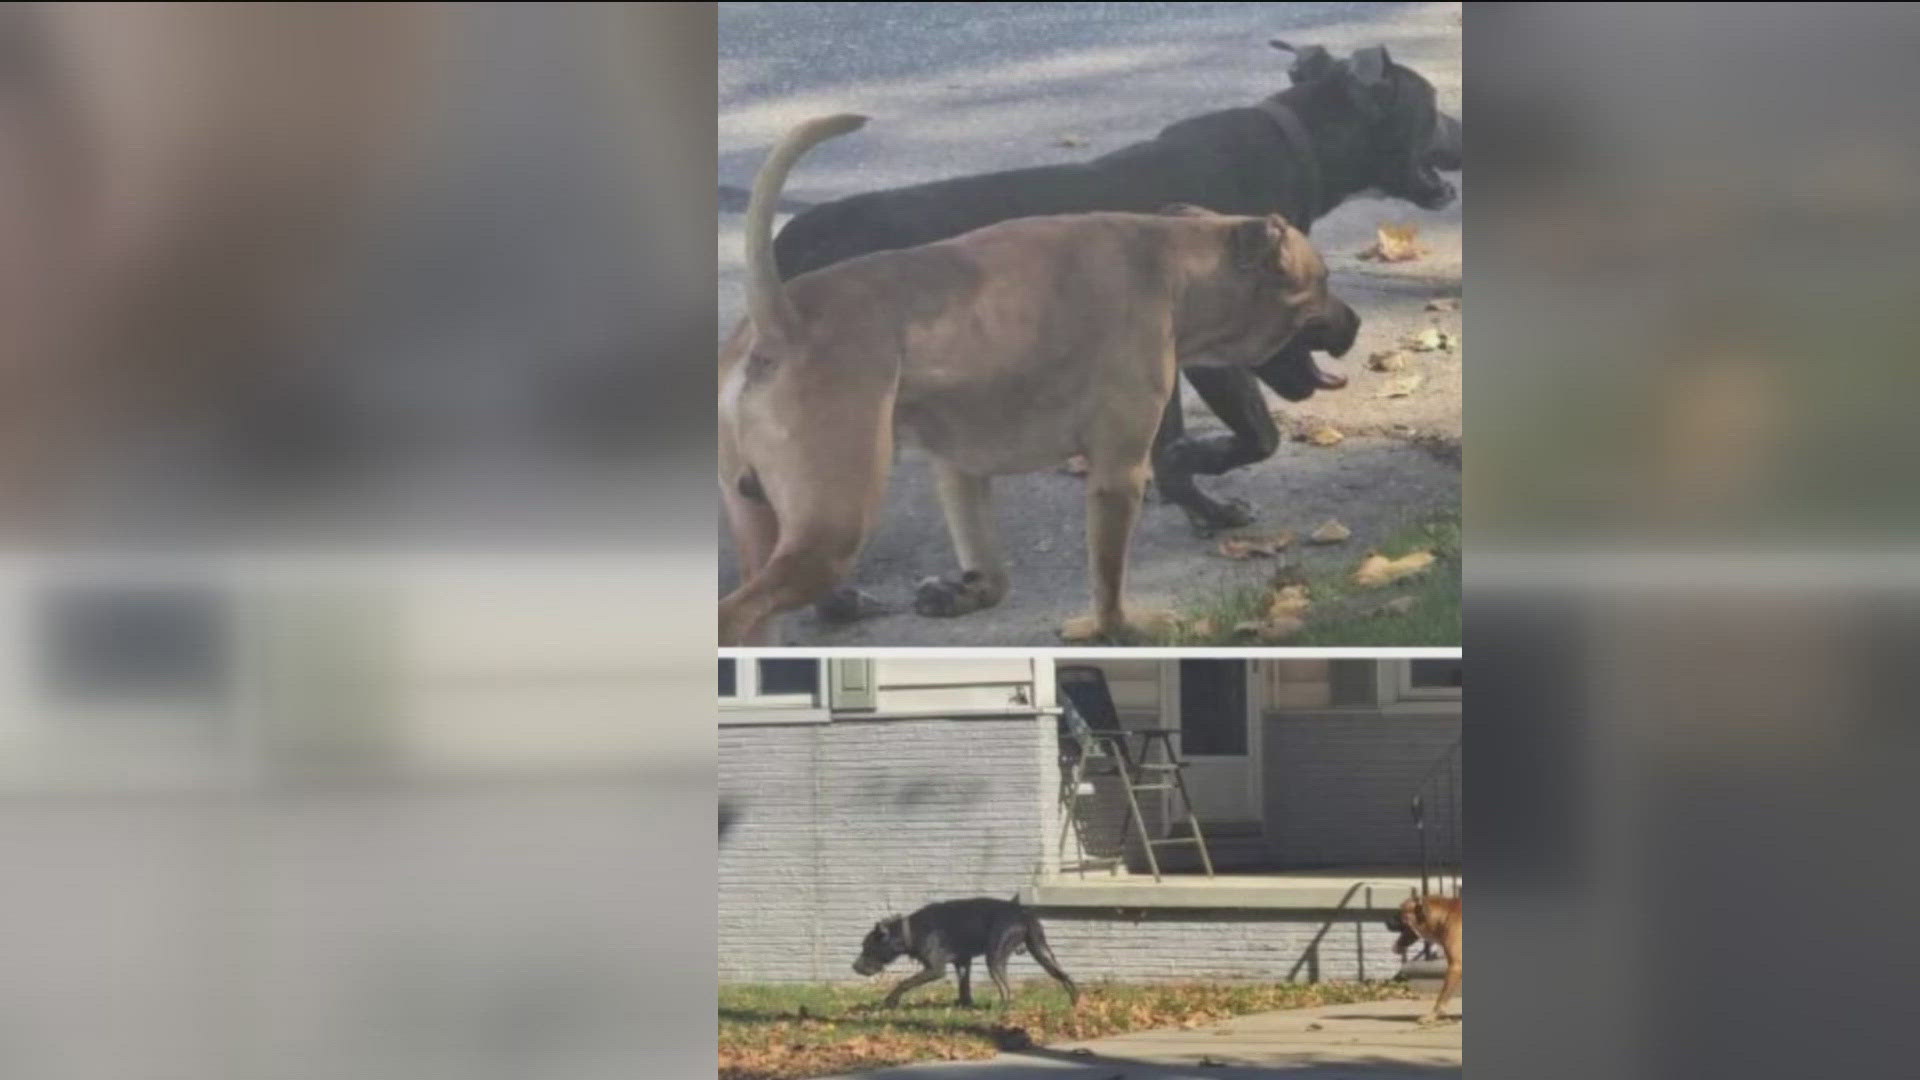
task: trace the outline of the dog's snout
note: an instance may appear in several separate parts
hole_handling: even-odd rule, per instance
[[[1341,357],[1351,350],[1357,339],[1361,323],[1359,316],[1350,306],[1337,297],[1329,297],[1329,329],[1324,341],[1324,351],[1335,357]],[[1345,378],[1340,378],[1340,386],[1345,386]]]
[[[1464,145],[1462,123],[1457,119],[1443,113],[1438,116],[1433,142],[1428,153],[1426,164],[1441,171],[1459,171],[1463,170]]]

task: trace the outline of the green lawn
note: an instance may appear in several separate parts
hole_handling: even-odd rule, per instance
[[[1272,578],[1274,585],[1306,584],[1312,601],[1303,630],[1274,644],[1281,646],[1416,646],[1451,647],[1461,645],[1461,522],[1458,512],[1431,515],[1403,527],[1372,549],[1393,559],[1416,551],[1431,551],[1437,559],[1424,573],[1380,588],[1359,588],[1348,579],[1366,552],[1357,548],[1334,569],[1307,571],[1284,559]],[[1272,591],[1263,585],[1230,588],[1181,610],[1180,628],[1154,644],[1178,646],[1238,646],[1268,644],[1235,633],[1234,627],[1263,617]],[[1410,597],[1413,606],[1403,614],[1383,610],[1389,601]]]
[[[1015,1002],[1004,1014],[994,1005],[965,1009],[954,1006],[955,986],[951,978],[911,992],[898,1010],[879,1009],[885,989],[878,985],[722,985],[719,996],[719,1080],[792,1080],[922,1061],[979,1059],[1009,1049],[1152,1028],[1197,1026],[1252,1012],[1409,997],[1409,991],[1399,983],[1182,983],[1148,984],[1095,983],[1084,987],[1079,1009],[1072,1009],[1058,985],[1042,980],[1018,986]],[[990,983],[979,977],[975,983],[976,1001],[996,1002]]]

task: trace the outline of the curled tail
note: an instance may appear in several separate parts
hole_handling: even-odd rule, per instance
[[[782,189],[793,164],[808,150],[822,141],[860,129],[868,118],[851,114],[840,114],[808,120],[795,127],[772,151],[756,177],[745,220],[745,253],[748,277],[748,313],[757,333],[784,337],[796,319],[782,286],[772,251],[772,222]]]

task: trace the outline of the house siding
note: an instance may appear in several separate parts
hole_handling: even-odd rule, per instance
[[[836,720],[828,724],[721,727],[719,791],[740,803],[741,817],[719,854],[719,973],[722,981],[800,981],[857,980],[850,967],[861,938],[877,918],[937,900],[976,895],[1010,897],[1047,868],[1058,820],[1053,717],[1029,715],[997,718]]]
[[[1395,936],[1378,916],[1264,912],[1253,917],[1233,912],[1158,911],[1139,921],[1084,909],[1039,909],[1051,947],[1067,972],[1078,980],[1107,979],[1158,981],[1197,979],[1277,981],[1370,980],[1392,978],[1398,970],[1392,951]],[[1020,959],[1012,967],[1015,979],[1041,974],[1030,960]]]
[[[884,660],[875,665],[882,706],[876,716],[838,716],[828,723],[722,725],[719,730],[719,790],[743,810],[719,856],[719,977],[726,982],[858,982],[850,966],[861,938],[877,918],[937,900],[977,895],[1012,896],[1024,885],[1060,870],[1057,725],[1051,715],[889,716],[905,701],[963,711],[997,700],[1003,708],[1024,679],[1051,681],[1042,662],[986,661],[951,670],[924,660]],[[1276,867],[1410,865],[1418,857],[1405,802],[1426,769],[1460,734],[1458,708],[1423,715],[1329,708],[1336,669],[1325,661],[1275,663],[1259,681],[1263,707],[1265,810]],[[1393,976],[1392,937],[1379,916],[1291,909],[1252,911],[1162,909],[1148,912],[1040,907],[1051,945],[1075,979],[1353,980]],[[1163,667],[1157,660],[1101,661],[1128,726],[1160,722]],[[1109,851],[1116,845],[1126,803],[1113,781],[1102,781],[1098,794],[1081,802],[1093,844]],[[1016,978],[1040,975],[1029,958],[1016,959]]]
[[[1264,789],[1267,838],[1276,864],[1290,868],[1341,865],[1411,866],[1419,863],[1419,841],[1411,823],[1409,800],[1430,766],[1461,736],[1461,721],[1457,711],[1422,716],[1365,712],[1292,713],[1267,718]]]

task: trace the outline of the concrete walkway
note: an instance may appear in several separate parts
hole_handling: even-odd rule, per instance
[[[837,1080],[1171,1080],[1250,1080],[1257,1077],[1284,1077],[1290,1080],[1434,1080],[1462,1075],[1462,1023],[1452,1020],[1426,1029],[1414,1023],[1431,1003],[1424,995],[1420,1000],[1367,1003],[1253,1014],[1195,1030],[1154,1030],[1003,1055],[984,1061],[935,1063],[873,1070]],[[1458,999],[1449,1005],[1450,1018],[1462,1009]]]

